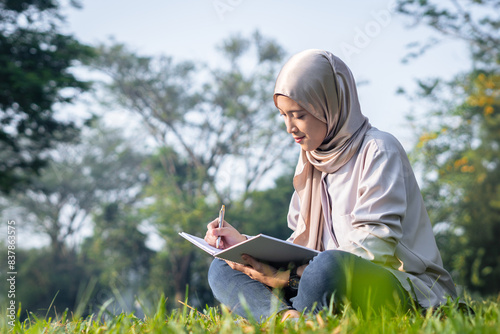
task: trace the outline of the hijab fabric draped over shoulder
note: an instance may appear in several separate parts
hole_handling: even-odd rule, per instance
[[[357,91],[352,73],[342,60],[327,51],[311,49],[301,52],[295,55],[284,65],[279,74],[275,85],[274,100],[276,105],[277,94],[289,97],[319,120],[327,124],[327,135],[323,142],[318,149],[308,152],[301,150],[293,181],[294,187],[300,199],[300,212],[299,219],[295,233],[294,243],[322,251],[323,250],[322,239],[324,220],[321,204],[321,180],[322,173],[334,173],[347,163],[356,153],[363,141],[364,135],[371,127],[366,117],[362,115],[358,99]]]

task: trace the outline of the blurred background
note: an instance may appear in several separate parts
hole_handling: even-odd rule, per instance
[[[272,101],[274,82],[280,68],[292,54],[312,47],[331,51],[347,63],[357,81],[362,110],[374,127],[394,134],[405,147],[414,165],[446,268],[452,273],[461,293],[480,298],[500,294],[500,247],[496,239],[500,234],[500,0],[382,1],[378,0],[289,2],[232,0],[176,1],[86,0],[0,0],[0,206],[2,222],[0,247],[6,251],[0,273],[16,271],[15,300],[24,318],[31,312],[38,315],[59,314],[65,310],[85,316],[105,308],[108,313],[133,312],[140,316],[164,294],[171,310],[186,302],[194,308],[215,305],[205,277],[212,258],[178,236],[180,230],[204,237],[207,223],[216,217],[221,204],[227,205],[226,220],[247,234],[264,233],[285,239],[291,232],[286,225],[287,206],[293,190],[291,181],[299,149],[286,132]],[[8,281],[1,279],[0,305],[10,302]],[[15,249],[9,248],[9,222],[15,222]],[[7,250],[15,250],[14,268],[8,261]]]

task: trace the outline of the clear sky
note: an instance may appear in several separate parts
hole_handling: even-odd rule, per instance
[[[395,94],[399,86],[412,90],[415,86],[415,79],[433,76],[448,78],[457,73],[470,67],[467,50],[458,42],[448,41],[408,64],[402,64],[401,60],[408,51],[407,46],[410,42],[423,41],[432,33],[428,28],[407,29],[411,20],[394,13],[392,0],[313,0],[309,1],[247,0],[194,0],[190,1],[160,0],[83,0],[83,10],[66,9],[68,23],[66,29],[83,42],[94,44],[107,41],[111,37],[130,46],[140,54],[151,55],[167,54],[178,60],[198,60],[214,64],[218,61],[216,47],[221,41],[233,34],[239,33],[248,36],[257,29],[265,36],[275,39],[290,55],[308,48],[318,48],[328,50],[336,54],[348,64],[358,82],[365,82],[358,88],[363,112],[377,128],[393,133],[407,149],[411,148],[411,137],[404,115],[420,107]]]

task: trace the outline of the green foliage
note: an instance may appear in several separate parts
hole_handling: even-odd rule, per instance
[[[147,268],[151,251],[144,246],[145,236],[136,230],[140,220],[135,219],[133,207],[139,197],[142,186],[147,180],[146,170],[142,168],[144,156],[123,139],[117,129],[104,128],[96,121],[93,128],[85,129],[82,143],[60,145],[48,167],[42,170],[39,178],[35,180],[29,190],[24,192],[12,192],[7,206],[14,209],[15,218],[23,222],[23,229],[34,232],[49,239],[49,245],[43,249],[25,250],[26,257],[18,259],[20,292],[18,299],[27,310],[37,313],[43,303],[54,297],[58,290],[62,293],[55,299],[54,306],[59,311],[75,307],[79,289],[88,284],[93,275],[101,279],[99,287],[122,287],[127,283],[137,283],[141,278],[131,279],[130,275],[143,275]],[[82,245],[76,243],[76,237],[88,223],[93,214],[94,216],[96,238],[88,240]],[[117,280],[124,283],[118,285]]]
[[[231,219],[232,224],[242,232],[249,235],[254,235],[262,233],[282,239],[287,239],[290,235],[292,231],[287,226],[287,217],[290,200],[294,191],[292,182],[293,178],[293,169],[290,173],[285,173],[276,179],[273,187],[265,190],[257,190],[250,193],[244,202],[239,202],[229,208],[227,215],[227,219]]]
[[[470,103],[482,98],[477,95],[477,84],[487,76],[482,72],[475,72],[466,77],[462,76],[448,85],[453,91],[452,101],[457,105],[447,110],[439,110],[432,118],[436,121],[432,127],[427,123],[419,126],[420,140],[412,153],[414,158],[422,168],[424,186],[423,191],[433,222],[442,224],[437,237],[442,247],[444,259],[448,267],[452,269],[458,282],[465,285],[473,291],[484,293],[497,293],[500,289],[500,273],[499,269],[500,248],[495,236],[500,234],[500,208],[497,204],[500,197],[500,104],[496,101],[487,107]]]
[[[475,312],[475,316],[458,310],[452,306],[446,306],[436,312],[428,312],[424,314],[412,313],[401,316],[389,316],[385,313],[367,317],[357,313],[347,307],[341,315],[334,315],[328,309],[316,314],[305,314],[298,320],[281,322],[279,317],[271,317],[260,324],[232,316],[226,309],[219,310],[215,308],[194,309],[186,303],[181,308],[168,312],[165,307],[165,299],[161,298],[156,308],[145,311],[146,316],[143,320],[131,314],[122,313],[116,316],[105,316],[106,310],[102,310],[97,314],[86,318],[72,317],[65,311],[55,318],[43,318],[32,315],[24,321],[15,320],[12,327],[2,318],[0,327],[6,334],[11,327],[15,333],[113,333],[252,333],[364,333],[498,333],[498,324],[500,320],[500,306],[498,301],[489,300],[472,303]]]
[[[421,91],[416,94],[415,102],[428,102],[429,110],[419,118],[412,118],[419,139],[412,153],[413,160],[422,170],[423,192],[431,219],[436,224],[437,240],[440,245],[446,268],[450,269],[457,282],[472,291],[484,294],[494,294],[500,292],[500,247],[496,239],[500,232],[500,119],[500,72],[498,66],[500,62],[500,37],[496,28],[500,21],[498,14],[499,1],[451,1],[447,5],[426,1],[399,1],[400,11],[434,28],[445,36],[452,35],[467,42],[470,47],[475,69],[468,73],[458,75],[450,83],[435,79],[420,82]]]
[[[64,256],[60,254],[55,254],[47,248],[32,251],[20,249],[16,250],[16,257],[17,267],[15,300],[18,305],[22,305],[23,309],[40,316],[48,315],[53,316],[57,313],[60,313],[67,309],[73,309],[78,302],[78,292],[81,287],[81,283],[88,280],[84,267],[78,260],[77,254],[73,252],[66,253]],[[27,313],[20,313],[20,319],[26,319]],[[55,300],[51,308],[50,301]],[[6,294],[0,300],[5,300]],[[2,281],[1,288],[5,286]],[[2,291],[9,291],[6,288]]]
[[[32,182],[30,189],[22,192],[18,191],[12,193],[8,199],[10,206],[19,208],[19,215],[28,226],[33,230],[49,237],[53,253],[63,253],[68,245],[68,239],[73,237],[80,230],[92,211],[98,209],[100,204],[114,200],[130,203],[136,200],[141,186],[147,179],[145,171],[141,166],[144,156],[123,139],[116,129],[106,129],[96,121],[93,128],[89,128],[84,134],[82,143],[75,143],[59,144],[57,152],[52,154],[50,164],[40,172],[40,176]]]
[[[102,211],[96,214],[93,220],[94,222],[93,236],[86,238],[82,244],[79,259],[86,271],[86,277],[96,278],[95,286],[88,293],[88,308],[83,312],[91,312],[110,300],[113,300],[114,304],[120,304],[121,310],[134,310],[134,297],[147,290],[150,275],[151,261],[156,253],[146,246],[147,236],[138,229],[143,220],[133,207],[122,202],[102,203]]]
[[[58,1],[30,1],[20,0],[12,1],[2,0],[0,4],[0,124],[0,191],[6,193],[17,187],[29,185],[31,177],[36,175],[47,163],[47,151],[58,143],[68,141],[78,136],[78,128],[73,122],[62,122],[54,117],[56,105],[72,102],[79,93],[90,88],[88,83],[77,79],[71,71],[72,66],[79,60],[86,59],[92,56],[92,49],[80,43],[72,37],[60,33],[58,25],[63,20],[59,13],[60,7]]]
[[[154,252],[145,246],[146,239],[146,235],[137,229],[141,221],[137,215],[130,212],[131,208],[127,207],[122,203],[109,203],[104,206],[103,212],[94,218],[94,237],[85,240],[82,246],[82,253],[90,259],[96,262],[100,262],[101,270],[102,283],[115,284],[117,279],[122,280],[127,280],[129,271],[134,271],[141,279],[146,279],[149,268],[150,259]]]
[[[143,214],[156,228],[165,241],[165,248],[153,262],[152,285],[170,292],[169,296],[174,297],[168,302],[170,307],[176,306],[177,300],[182,300],[186,285],[196,287],[201,295],[205,295],[208,288],[205,280],[200,280],[199,275],[206,275],[209,257],[200,254],[177,234],[182,231],[198,234],[206,230],[206,224],[211,220],[213,212],[217,212],[216,208],[207,204],[204,194],[200,190],[200,185],[203,181],[196,169],[170,149],[163,149],[150,159],[150,183],[146,189],[145,196],[149,198],[151,203],[143,209]],[[166,160],[170,169],[174,169],[175,173],[169,175],[165,173]],[[201,268],[193,271],[194,267],[201,266],[198,261],[202,261]]]

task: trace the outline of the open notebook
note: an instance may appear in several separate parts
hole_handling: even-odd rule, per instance
[[[180,235],[192,243],[206,252],[217,258],[239,263],[245,264],[241,258],[241,254],[247,254],[262,262],[267,263],[276,267],[285,267],[291,262],[300,265],[307,263],[315,256],[319,253],[318,251],[262,234],[249,238],[245,241],[226,249],[218,249],[209,245],[204,239],[200,238],[184,232],[179,232]]]

